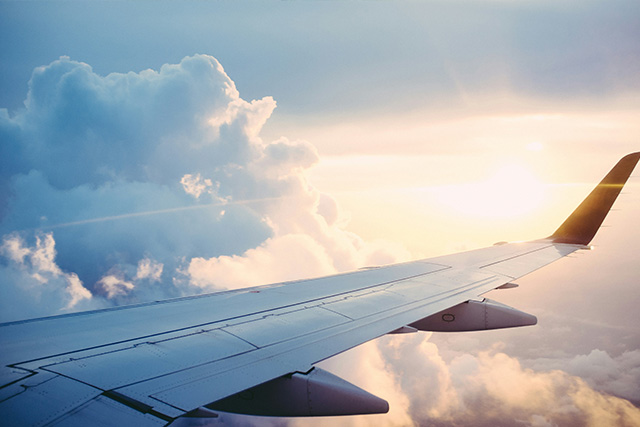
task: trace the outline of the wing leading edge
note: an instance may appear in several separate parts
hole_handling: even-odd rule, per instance
[[[318,362],[387,333],[403,333],[421,330],[463,331],[535,324],[535,317],[489,300],[477,301],[480,296],[496,288],[512,286],[510,282],[582,248],[591,241],[640,158],[640,152],[624,156],[551,237],[533,242],[505,244],[468,252],[321,278],[126,307],[0,324],[0,417],[11,425],[114,425],[119,424],[164,425],[184,416],[215,417],[218,410],[260,415],[305,416],[387,412],[386,402],[314,366]]]

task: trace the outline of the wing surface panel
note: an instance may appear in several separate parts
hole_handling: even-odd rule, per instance
[[[356,295],[350,298],[346,298],[340,301],[332,302],[325,305],[326,309],[347,317],[353,320],[358,319],[385,311],[395,307],[403,306],[411,303],[414,301],[402,295],[389,292],[385,290],[379,290],[374,292],[370,292],[366,294]]]
[[[282,308],[355,291],[440,270],[447,267],[423,262],[413,262],[376,269],[359,271],[315,279],[270,285],[255,288],[224,292],[139,305],[0,324],[0,345],[4,350],[0,356],[2,366],[122,343],[156,337],[161,335],[243,318],[260,317],[268,312]]]
[[[351,319],[347,317],[325,309],[321,306],[307,307],[302,307],[290,312],[277,315],[269,315],[259,320],[239,324],[223,328],[223,330],[248,342],[260,348],[272,345],[304,335],[346,323]]]

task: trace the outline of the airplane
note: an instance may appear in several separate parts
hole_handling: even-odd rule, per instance
[[[4,425],[61,426],[111,425],[162,426],[192,418],[216,418],[220,411],[240,414],[285,417],[326,416],[386,413],[390,407],[386,401],[314,365],[319,362],[386,334],[426,331],[460,332],[534,325],[537,317],[482,297],[491,290],[515,287],[514,280],[579,250],[587,248],[639,160],[640,151],[623,157],[550,237],[526,242],[502,243],[482,249],[323,277],[153,302],[4,323],[0,325],[0,419]]]

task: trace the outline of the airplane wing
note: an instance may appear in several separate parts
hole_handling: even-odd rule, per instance
[[[585,200],[550,237],[530,242],[501,244],[462,253],[319,278],[101,310],[0,324],[0,418],[5,425],[63,426],[112,425],[164,426],[182,417],[215,417],[217,411],[280,416],[338,415],[387,412],[387,402],[313,365],[384,334],[418,331],[466,331],[536,324],[536,317],[480,297],[493,289],[511,287],[512,281],[565,256],[587,247],[640,158],[640,152],[624,156]]]

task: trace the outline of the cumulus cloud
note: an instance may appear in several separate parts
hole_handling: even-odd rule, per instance
[[[311,237],[301,234],[289,234],[281,237],[268,239],[264,244],[257,248],[251,249],[239,256],[223,256],[206,259],[197,257],[192,259],[188,268],[188,273],[193,284],[202,288],[223,288],[227,289],[238,288],[300,278],[300,273],[304,272],[307,277],[312,277],[336,273],[332,260],[321,245]],[[296,266],[295,270],[291,268],[292,264]]]
[[[100,279],[97,284],[102,287],[102,288],[109,298],[113,298],[120,295],[125,295],[134,288],[133,283],[127,281],[121,278],[114,275],[107,275]]]
[[[23,109],[0,112],[1,167],[0,172],[0,235],[15,235],[27,240],[42,232],[56,249],[55,268],[75,277],[96,298],[119,304],[341,271],[372,263],[389,262],[408,255],[401,248],[366,242],[343,229],[338,207],[329,195],[322,195],[307,182],[306,171],[318,161],[318,152],[310,143],[282,138],[264,142],[259,132],[277,105],[271,97],[245,102],[217,60],[209,55],[196,55],[154,70],[100,76],[87,64],[64,57],[34,70]],[[16,249],[5,253],[8,265],[19,266],[23,255]],[[51,312],[58,310],[48,302]]]
[[[0,265],[0,321],[7,321],[26,316],[32,317],[81,309],[94,308],[98,306],[92,301],[92,293],[85,288],[76,274],[63,272],[55,262],[55,243],[51,234],[37,234],[33,245],[28,245],[18,234],[12,234],[5,237],[0,248],[0,253],[7,261]]]

